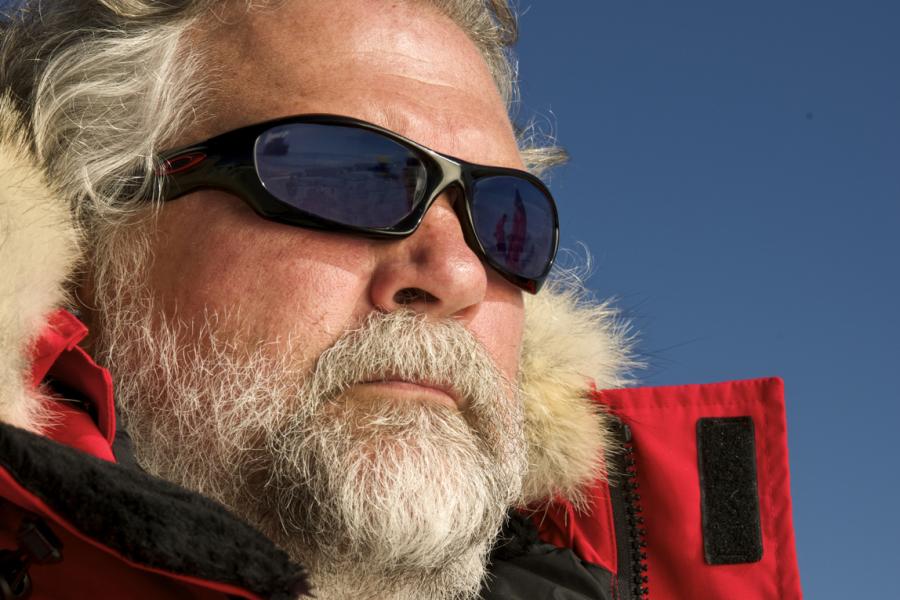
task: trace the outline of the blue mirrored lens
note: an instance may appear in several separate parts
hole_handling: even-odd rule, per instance
[[[276,126],[261,134],[255,143],[255,157],[257,172],[264,187],[277,199],[306,213],[342,224],[361,227],[382,228],[393,226],[411,213],[422,197],[427,179],[425,167],[411,151],[398,143],[375,132],[359,128],[329,124],[295,124]]]
[[[555,252],[555,210],[551,200],[543,191],[527,180],[510,176],[491,176],[476,180],[473,185],[471,210],[475,229],[479,239],[486,252],[492,259],[512,273],[527,278],[537,278],[545,274]]]

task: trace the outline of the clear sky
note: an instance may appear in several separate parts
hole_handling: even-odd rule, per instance
[[[889,0],[748,2],[640,0],[522,0],[519,54],[523,95],[520,116],[538,115],[573,156],[569,165],[555,172],[549,182],[561,205],[562,243],[584,261],[583,242],[594,258],[590,287],[601,297],[615,296],[641,334],[640,349],[652,365],[641,377],[650,385],[707,382],[777,375],[786,381],[794,515],[802,580],[806,598],[900,598],[896,569],[900,566],[900,479],[897,466],[900,405],[896,373],[900,367],[900,268],[900,2]]]

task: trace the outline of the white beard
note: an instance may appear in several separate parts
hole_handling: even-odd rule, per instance
[[[149,472],[216,499],[259,528],[309,570],[317,599],[459,599],[476,597],[484,573],[487,554],[509,506],[518,498],[526,464],[521,405],[517,386],[503,379],[484,348],[456,321],[432,323],[408,311],[372,315],[358,329],[347,332],[320,356],[311,372],[290,356],[272,358],[272,345],[223,339],[216,319],[208,319],[199,332],[174,326],[158,315],[151,320],[152,303],[110,293],[113,300],[98,298],[101,334],[97,342],[98,355],[112,371],[121,408],[141,465]],[[383,377],[424,380],[452,385],[469,403],[463,412],[446,406],[385,397],[375,402],[354,397],[351,385]]]

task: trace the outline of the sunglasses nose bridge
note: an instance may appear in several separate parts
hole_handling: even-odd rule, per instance
[[[429,210],[432,204],[442,195],[447,194],[450,206],[456,215],[466,244],[476,256],[483,260],[487,259],[472,222],[469,203],[471,190],[467,184],[466,174],[462,163],[451,158],[437,153],[431,153],[441,172],[441,180],[434,189],[425,212]]]
[[[458,216],[464,230],[470,229],[465,205],[469,193],[464,176],[464,169],[462,163],[452,158],[433,151],[428,152],[440,169],[441,179],[435,187],[428,208],[439,197],[446,192],[455,187],[458,193],[450,199],[451,206]]]
[[[449,158],[437,153],[432,153],[432,157],[440,168],[441,178],[440,182],[436,186],[432,197],[436,198],[454,184],[458,184],[464,192],[463,172],[461,164]]]
[[[461,164],[450,158],[434,152],[428,152],[440,169],[440,181],[435,185],[425,211],[430,210],[432,204],[442,195],[455,188],[457,193],[448,198],[452,208],[458,216],[464,229],[467,229],[465,203],[468,193],[463,176],[463,168]]]

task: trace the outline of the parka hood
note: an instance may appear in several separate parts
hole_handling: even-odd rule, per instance
[[[43,419],[40,394],[30,383],[29,368],[32,344],[43,330],[50,314],[65,301],[65,282],[70,277],[78,256],[78,246],[76,230],[65,202],[52,192],[31,150],[24,127],[9,98],[0,96],[0,421],[36,432],[41,429]]]
[[[592,390],[620,387],[626,383],[629,370],[634,366],[627,329],[609,305],[593,303],[574,285],[551,281],[538,295],[525,297],[525,326],[520,371],[523,383],[529,463],[521,504],[529,504],[552,498],[565,498],[578,504],[580,490],[604,475],[604,457],[610,445],[605,416],[589,395]],[[50,314],[66,302],[66,284],[79,257],[78,234],[66,201],[53,191],[29,146],[20,118],[7,99],[0,99],[0,395],[0,421],[37,432],[42,428],[41,405],[46,401],[30,382],[29,367],[33,342],[45,327]]]

